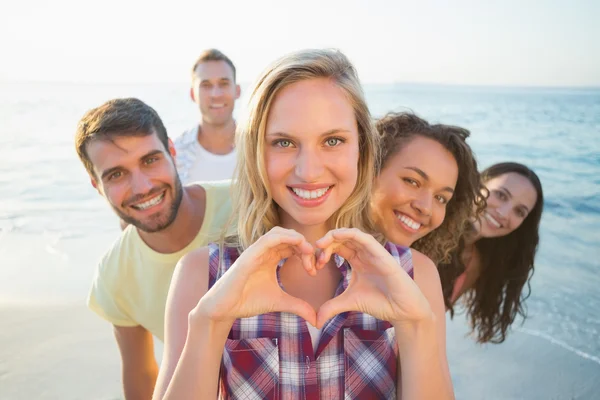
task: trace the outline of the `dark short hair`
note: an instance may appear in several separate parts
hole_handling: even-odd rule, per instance
[[[169,147],[167,131],[161,119],[155,110],[140,100],[135,98],[111,99],[100,106],[86,112],[78,124],[75,137],[75,145],[78,156],[90,175],[95,177],[93,165],[87,152],[88,144],[96,140],[105,140],[112,141],[116,138],[123,137],[157,135],[167,151]]]
[[[223,61],[227,63],[232,69],[233,73],[233,81],[236,82],[236,69],[233,63],[230,58],[228,58],[225,54],[218,50],[213,48],[214,49],[208,49],[202,52],[196,61],[192,69],[192,76],[195,76],[197,67],[201,64],[210,61]]]

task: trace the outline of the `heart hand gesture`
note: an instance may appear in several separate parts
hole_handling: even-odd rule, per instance
[[[311,275],[316,275],[313,248],[302,235],[292,230],[275,227],[246,249],[229,269],[201,299],[195,309],[195,313],[207,316],[213,320],[233,322],[235,319],[249,317],[271,312],[289,312],[297,315],[314,325],[316,324],[316,314],[313,308],[306,302],[290,295],[283,291],[277,282],[276,269],[279,262],[284,259],[294,256],[300,258],[307,273]]]
[[[336,315],[346,311],[358,311],[392,323],[399,323],[417,321],[432,315],[432,311],[427,300],[413,280],[398,264],[391,254],[372,236],[357,229],[337,229],[329,232],[322,238],[316,242],[316,247],[322,251],[317,260],[317,269],[325,264],[334,252],[344,258],[352,266],[352,274],[348,288],[340,295],[324,303],[318,312],[317,319],[317,326],[322,327],[326,321]]]

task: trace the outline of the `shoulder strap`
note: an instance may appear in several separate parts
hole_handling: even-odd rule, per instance
[[[239,256],[238,249],[231,247],[224,247],[221,249],[220,243],[209,243],[209,289],[213,286],[218,279],[227,271]]]
[[[414,269],[411,250],[409,247],[401,246],[394,244],[390,242],[387,242],[384,247],[389,251],[391,255],[395,258],[403,269],[407,272],[410,277],[414,279]]]

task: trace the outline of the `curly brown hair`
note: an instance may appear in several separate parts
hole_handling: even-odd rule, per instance
[[[481,195],[482,187],[477,167],[477,162],[472,150],[465,140],[471,135],[469,131],[461,127],[441,124],[432,124],[410,112],[388,113],[388,114],[376,122],[376,126],[381,138],[381,156],[377,172],[379,173],[386,163],[411,141],[418,136],[430,139],[439,143],[452,154],[458,165],[458,178],[453,197],[448,204],[444,221],[437,229],[415,242],[411,247],[423,253],[431,259],[436,265],[450,262],[452,252],[457,248],[460,239],[469,225],[486,206],[485,198]]]

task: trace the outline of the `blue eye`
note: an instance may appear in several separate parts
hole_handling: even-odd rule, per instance
[[[291,141],[284,139],[280,139],[282,140],[277,140],[275,144],[280,147],[285,148],[289,147],[292,145]]]
[[[337,146],[338,144],[342,143],[342,140],[339,138],[328,138],[326,142],[328,146],[333,147]]]

